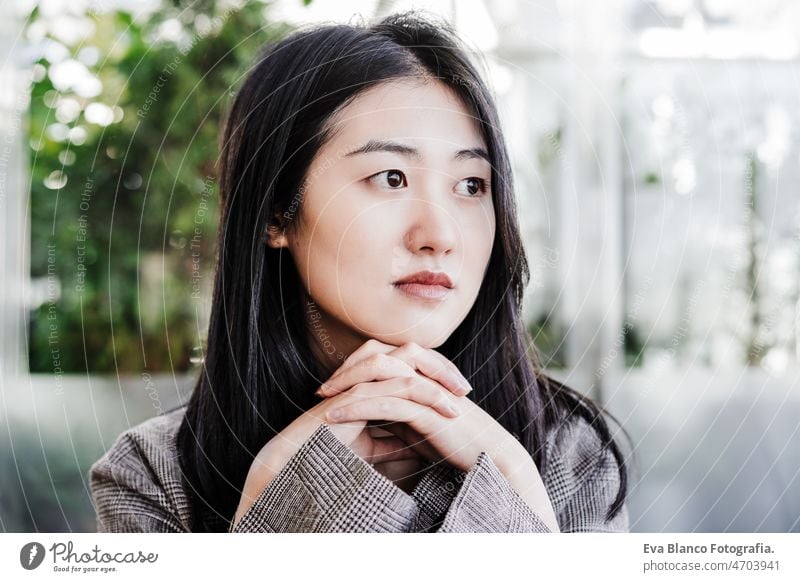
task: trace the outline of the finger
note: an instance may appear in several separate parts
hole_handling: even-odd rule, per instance
[[[403,377],[391,377],[382,381],[360,383],[351,390],[347,392],[343,404],[347,404],[351,401],[360,401],[372,399],[379,397],[390,397],[403,398],[435,409],[444,416],[452,418],[459,416],[461,412],[456,398],[448,392],[439,384],[429,379],[412,372],[413,376]]]
[[[422,454],[426,458],[436,461],[442,460],[442,457],[430,443],[428,439],[409,426],[409,424],[390,422],[383,425],[386,430],[396,436],[402,441],[411,446]]]
[[[461,396],[468,394],[473,389],[456,365],[443,355],[432,349],[424,348],[415,343],[410,342],[390,352],[390,356],[401,359],[413,369],[443,385],[455,394]]]
[[[317,394],[324,397],[332,396],[345,391],[360,383],[380,381],[398,377],[413,377],[417,375],[413,368],[401,360],[384,353],[376,353],[350,366],[335,377],[331,377],[318,388]]]
[[[399,460],[412,459],[419,458],[419,454],[410,446],[399,438],[393,436],[374,440],[374,450],[371,456],[367,461],[371,463],[376,464]]]
[[[388,354],[399,346],[387,344],[375,339],[370,339],[349,355],[331,377],[331,379],[335,377],[345,370],[351,367],[355,364],[370,356],[380,353]]]
[[[401,347],[393,349],[389,354],[378,351],[356,362],[351,362],[347,369],[340,369],[317,389],[317,395],[327,397],[347,390],[357,383],[384,380],[394,376],[412,376],[416,372],[437,382],[458,396],[462,396],[473,390],[456,366],[445,357],[434,350],[425,349],[411,342]],[[387,345],[377,342],[375,349],[380,350]],[[400,366],[397,362],[402,362],[405,366]]]
[[[388,396],[373,398],[358,401],[326,411],[326,417],[330,423],[341,423],[353,421],[378,420],[384,419],[396,422],[404,422],[409,424],[416,430],[422,434],[430,434],[445,417],[437,413],[431,408],[406,399]]]
[[[379,421],[370,421],[367,425],[367,429],[369,434],[373,439],[377,439],[386,437],[397,436],[392,433],[388,431],[383,428],[383,423]]]
[[[382,428],[392,435],[396,436],[408,444],[418,444],[425,441],[425,438],[407,424],[399,422],[385,422],[382,426]]]

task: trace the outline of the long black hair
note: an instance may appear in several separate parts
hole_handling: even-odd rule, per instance
[[[590,422],[619,464],[620,489],[606,516],[609,520],[621,510],[627,491],[627,474],[623,455],[599,409],[590,399],[543,374],[521,317],[521,303],[530,276],[517,219],[511,168],[493,99],[457,36],[447,24],[414,11],[393,15],[372,26],[335,24],[298,30],[262,51],[232,102],[222,136],[220,170],[221,210],[214,292],[203,367],[177,436],[180,463],[192,501],[192,531],[223,531],[236,511],[251,462],[265,443],[320,400],[312,393],[326,379],[310,348],[301,298],[303,289],[294,262],[286,250],[269,248],[264,239],[268,227],[285,228],[313,158],[330,136],[327,121],[363,91],[385,81],[423,77],[437,79],[456,92],[478,123],[490,155],[492,194],[497,227],[488,269],[475,303],[463,322],[437,350],[453,362],[474,387],[469,397],[521,440],[543,474],[547,465],[544,443],[548,432],[567,418],[581,417]]]

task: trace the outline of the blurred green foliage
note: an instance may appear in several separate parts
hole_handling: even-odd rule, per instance
[[[566,343],[564,339],[565,335],[558,325],[553,317],[545,313],[541,313],[528,324],[527,330],[535,345],[538,351],[542,366],[551,369],[561,369],[565,368],[566,356]]]
[[[93,23],[93,32],[70,47],[54,33],[52,14],[46,18],[34,8],[26,27],[48,28],[39,45],[49,47],[34,66],[29,125],[31,186],[31,275],[40,281],[44,303],[30,314],[30,367],[33,372],[179,371],[188,369],[193,348],[201,344],[204,326],[195,291],[202,287],[202,299],[207,303],[213,274],[218,190],[216,178],[218,149],[223,117],[235,90],[265,42],[288,33],[288,25],[267,23],[268,4],[247,1],[240,9],[223,8],[220,2],[169,2],[143,19],[122,11],[81,15]],[[65,87],[64,76],[94,76],[102,86],[97,95],[77,85]]]

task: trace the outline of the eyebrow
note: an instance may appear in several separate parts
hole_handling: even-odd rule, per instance
[[[401,143],[392,141],[375,139],[371,139],[363,145],[345,154],[345,157],[375,152],[386,152],[395,153],[417,161],[421,160],[422,156],[418,149]],[[486,150],[480,147],[458,150],[454,155],[454,160],[458,161],[472,159],[482,159],[490,163],[489,155]]]

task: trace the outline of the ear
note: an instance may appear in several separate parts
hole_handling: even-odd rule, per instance
[[[280,214],[276,213],[273,217],[273,221],[267,226],[266,243],[270,248],[278,249],[288,247],[288,239],[286,233],[286,226]]]
[[[288,240],[285,232],[285,228],[281,225],[272,223],[267,227],[266,243],[270,248],[277,249],[288,247]]]

